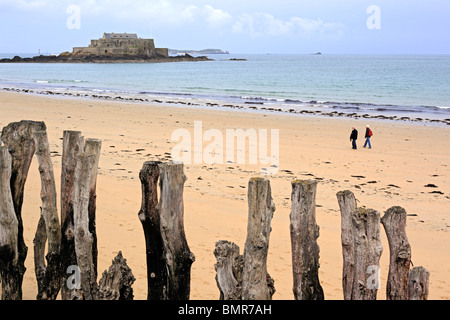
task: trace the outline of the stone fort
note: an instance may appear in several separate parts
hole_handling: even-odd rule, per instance
[[[168,48],[155,48],[154,41],[153,39],[146,39],[138,38],[137,34],[119,33],[104,33],[102,38],[95,40],[91,40],[91,44],[87,47],[73,47],[73,54],[78,55],[88,54],[99,55],[143,55],[149,57],[168,57]]]

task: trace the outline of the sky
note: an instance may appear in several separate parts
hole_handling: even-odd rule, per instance
[[[450,0],[442,0],[275,0],[80,0],[0,0],[0,53],[52,53],[71,52],[73,47],[89,45],[91,39],[101,38],[104,32],[135,33],[142,38],[154,38],[156,47],[176,49],[194,49],[217,48],[237,54],[306,54],[320,52],[327,54],[450,54]]]

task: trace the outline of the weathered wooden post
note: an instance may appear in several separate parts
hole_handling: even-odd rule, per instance
[[[316,222],[316,197],[317,181],[309,180],[294,180],[292,184],[290,223],[290,228],[292,255],[293,278],[294,282],[293,289],[295,300],[324,300],[324,293],[319,281],[319,247],[316,240],[319,236],[319,227]]]
[[[84,153],[77,155],[77,162],[74,177],[73,215],[74,225],[74,240],[76,259],[80,272],[80,282],[83,299],[88,300],[95,300],[97,296],[96,272],[94,267],[92,247],[93,242],[92,235],[89,230],[89,210],[90,196],[89,198],[92,171],[96,156]]]
[[[21,300],[20,290],[21,292],[20,283],[21,285],[20,273],[18,269],[18,222],[17,217],[14,211],[14,207],[10,184],[11,176],[12,159],[7,147],[0,145],[0,233],[0,281],[2,288],[2,300]]]
[[[90,183],[89,198],[89,231],[92,237],[92,256],[94,267],[95,278],[97,278],[98,252],[97,244],[96,221],[96,191],[98,170],[100,155],[101,151],[102,141],[98,139],[87,138],[85,142],[84,152],[88,154],[94,155],[94,162],[92,168]]]
[[[74,208],[74,194],[75,186],[74,179],[78,156],[84,150],[84,140],[80,131],[64,131],[63,136],[62,168],[61,173],[61,231],[62,235],[60,256],[61,256],[62,279],[61,284],[61,296],[62,300],[82,300],[82,294],[77,285],[69,287],[68,282],[73,274],[68,274],[77,264],[77,260],[75,250]]]
[[[14,209],[17,218],[18,226],[17,244],[18,254],[17,267],[14,271],[18,273],[16,278],[18,282],[19,290],[19,299],[22,299],[22,287],[23,277],[26,270],[25,261],[27,256],[28,248],[25,243],[23,235],[22,207],[23,201],[24,189],[28,173],[35,150],[34,132],[39,131],[45,131],[46,127],[44,122],[29,121],[26,120],[18,122],[14,122],[3,128],[1,138],[5,146],[7,146],[12,159],[11,174],[11,179],[10,183]]]
[[[63,147],[61,181],[61,230],[62,234],[61,247],[61,269],[62,274],[61,289],[61,296],[63,300],[95,299],[96,291],[97,267],[97,243],[95,222],[96,200],[96,187],[98,167],[101,147],[101,141],[97,139],[84,139],[79,131],[63,131]],[[72,276],[71,272],[76,266],[80,272],[81,280],[80,286],[72,285],[68,287],[68,282]]]
[[[429,278],[430,274],[428,270],[421,266],[417,267],[411,268],[408,279],[408,300],[427,300],[429,292]]]
[[[98,300],[133,300],[133,293],[132,284],[134,283],[135,279],[132,273],[132,271],[128,266],[120,251],[114,259],[111,266],[109,267],[108,271],[104,271],[100,280],[99,285]]]
[[[41,197],[42,201],[41,214],[34,240],[34,254],[35,270],[38,287],[37,300],[55,300],[60,290],[60,281],[61,277],[60,266],[60,258],[61,230],[58,216],[57,203],[57,198],[53,167],[51,159],[49,144],[46,131],[37,131],[35,134],[36,156],[38,160],[41,180]],[[48,254],[45,256],[45,245],[48,239]],[[47,259],[47,266],[45,263],[45,258]]]
[[[380,216],[379,212],[372,209],[359,208],[352,211],[354,241],[355,263],[355,277],[353,282],[352,295],[352,300],[375,300],[379,286],[379,262],[382,252],[382,244],[380,238]]]
[[[144,232],[146,248],[147,274],[147,285],[148,289],[147,300],[163,300],[167,299],[167,273],[166,264],[163,251],[163,243],[160,226],[160,212],[157,208],[158,200],[158,182],[160,174],[159,165],[162,163],[158,161],[149,161],[144,163],[139,175],[142,189],[142,203],[138,216],[142,224]]]
[[[356,199],[353,193],[348,190],[337,192],[337,197],[340,209],[341,217],[341,238],[343,258],[343,267],[342,280],[344,300],[351,300],[352,296],[353,284],[355,271],[354,238],[353,231],[352,214],[353,210],[357,208]]]
[[[410,270],[411,258],[411,248],[406,235],[406,225],[407,213],[402,207],[394,206],[387,210],[381,220],[387,236],[390,252],[390,258],[389,271],[386,289],[386,300],[408,300],[408,278]]]
[[[166,261],[168,279],[167,298],[170,300],[188,300],[190,296],[190,284],[191,266],[195,259],[194,255],[190,250],[185,236],[184,227],[184,207],[183,194],[184,184],[187,179],[183,171],[183,163],[168,162],[159,165],[160,169],[160,200],[156,208],[160,211],[160,227],[164,251],[164,257]]]
[[[275,206],[272,200],[270,182],[267,178],[251,178],[248,185],[248,213],[247,236],[243,257],[244,263],[242,278],[242,300],[270,300],[275,291],[273,285],[272,280],[267,272],[267,259],[271,226],[271,221],[275,210]]]
[[[240,250],[238,246],[232,242],[221,240],[216,242],[214,252],[217,262],[215,265],[216,275],[216,282],[220,292],[220,300],[241,300],[242,296],[242,281],[243,261],[243,257],[240,253]]]
[[[188,300],[190,295],[190,270],[195,258],[187,243],[184,230],[184,212],[183,191],[186,178],[183,171],[183,164],[171,162],[164,163],[158,162],[145,162],[140,174],[142,186],[142,204],[138,215],[143,227],[146,243],[148,287],[148,299],[165,300]],[[159,179],[160,194],[158,202],[157,185]]]

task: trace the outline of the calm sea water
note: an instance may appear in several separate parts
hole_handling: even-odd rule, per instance
[[[306,108],[389,115],[422,117],[431,116],[436,119],[450,119],[450,55],[243,55],[210,55],[214,61],[147,64],[118,63],[114,64],[37,64],[15,63],[0,64],[0,87],[48,90],[77,93],[95,92],[112,95],[166,98],[184,101],[230,103],[246,105],[257,104],[276,108],[300,110]],[[247,61],[230,61],[231,58],[241,58]],[[11,54],[2,54],[0,58],[14,56]]]

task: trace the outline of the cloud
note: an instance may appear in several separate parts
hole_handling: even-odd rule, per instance
[[[206,5],[203,10],[205,19],[209,26],[213,28],[220,28],[231,23],[233,21],[233,17],[227,12],[220,9],[216,9],[209,5]]]
[[[195,27],[203,29],[207,28],[215,32],[248,35],[253,38],[259,38],[269,36],[278,36],[310,38],[314,37],[327,38],[340,38],[346,29],[342,23],[326,22],[320,19],[311,19],[294,16],[288,19],[280,19],[269,13],[263,12],[243,13],[233,16],[225,10],[203,2],[204,1],[184,0],[177,1],[173,0],[48,0],[0,0],[0,9],[5,12],[32,12],[36,15],[57,17],[57,14],[66,15],[68,7],[74,5],[80,8],[81,17],[83,21],[94,21],[98,24],[107,24],[118,23],[122,26],[150,26],[165,28],[182,28]]]
[[[7,8],[14,10],[21,11],[28,11],[37,10],[45,7],[48,6],[48,0],[17,0],[13,1],[9,0],[0,0],[0,7]]]
[[[170,27],[180,27],[196,23],[205,24],[211,28],[218,28],[231,23],[233,19],[231,15],[225,11],[214,7],[210,5],[205,5],[201,6],[181,1],[165,0],[155,0],[151,1],[139,0],[84,0],[77,3],[80,7],[83,15],[90,16],[100,16],[112,18],[126,22],[133,22],[146,23]]]
[[[320,19],[313,19],[297,17],[292,17],[287,20],[281,20],[268,13],[258,12],[251,14],[243,14],[238,17],[237,21],[233,24],[232,29],[233,33],[241,33],[250,35],[253,38],[257,38],[265,36],[286,36],[315,37],[341,37],[345,30],[345,25],[341,23],[334,23],[324,22]]]

